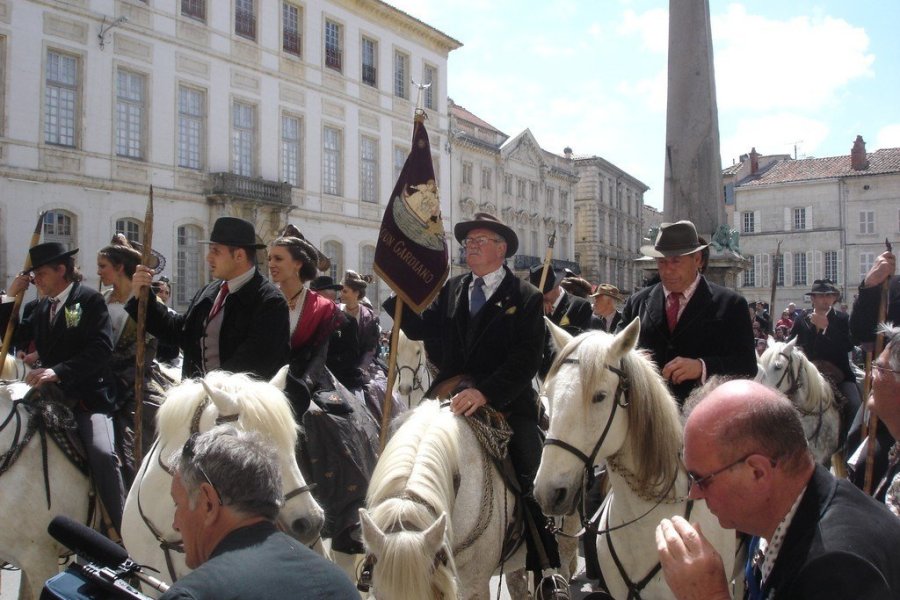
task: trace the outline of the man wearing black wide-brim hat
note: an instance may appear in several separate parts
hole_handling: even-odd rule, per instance
[[[706,381],[709,376],[717,374],[753,377],[757,370],[754,338],[746,300],[734,291],[709,282],[701,273],[703,262],[702,251],[708,246],[700,241],[694,223],[685,220],[674,223],[662,223],[655,244],[641,247],[642,254],[656,259],[660,282],[642,289],[629,298],[622,310],[623,317],[617,329],[621,331],[635,318],[640,316],[641,326],[639,346],[649,351],[679,403],[683,403],[691,390]]]
[[[505,414],[513,434],[508,448],[520,486],[526,491],[530,491],[540,461],[542,439],[538,424],[538,400],[531,383],[540,366],[544,345],[543,296],[533,285],[517,277],[505,264],[506,259],[513,256],[518,248],[518,238],[514,231],[492,214],[476,213],[472,219],[458,223],[454,227],[455,238],[466,251],[466,260],[471,272],[448,279],[435,302],[420,315],[405,307],[400,327],[410,339],[425,341],[429,356],[438,366],[439,372],[426,397],[434,397],[436,390],[442,395],[446,390],[454,414],[470,416],[481,407],[487,405]],[[557,544],[552,535],[541,535],[552,567],[559,567]],[[543,533],[541,512],[533,498],[529,496],[526,503]],[[528,570],[539,570],[540,566],[529,539]],[[384,302],[384,307],[393,315],[395,298]]]
[[[38,388],[58,385],[67,400],[71,401],[78,432],[86,448],[91,472],[97,485],[103,503],[115,529],[119,531],[124,507],[125,489],[113,444],[114,430],[110,414],[117,409],[109,364],[113,348],[111,324],[106,302],[100,293],[84,286],[77,280],[74,258],[79,249],[69,250],[60,243],[46,242],[32,247],[29,252],[31,261],[30,273],[23,273],[16,277],[9,289],[10,298],[27,289],[32,279],[41,296],[35,307],[23,319],[16,331],[16,348],[24,348],[33,340],[39,361],[26,377],[26,383]],[[12,303],[4,302],[0,308],[0,330],[4,330],[12,311]]]
[[[250,373],[269,380],[289,360],[289,310],[283,294],[257,270],[256,251],[266,246],[258,243],[253,225],[248,221],[234,217],[221,217],[215,222],[209,241],[201,242],[209,245],[206,260],[215,281],[198,291],[183,315],[168,311],[162,303],[148,302],[147,331],[164,342],[177,343],[184,352],[182,371],[184,377],[198,377],[216,369]],[[151,284],[152,270],[140,265],[133,278],[132,297],[125,308],[133,318],[137,316],[137,296],[142,288]]]

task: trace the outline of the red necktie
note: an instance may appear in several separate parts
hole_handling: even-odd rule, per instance
[[[225,299],[229,293],[229,290],[227,282],[223,282],[213,306],[208,316],[207,322],[212,321],[215,316],[221,311],[224,305]]]
[[[55,318],[60,302],[59,298],[53,298],[49,300],[50,304],[49,321],[51,326],[54,324]]]
[[[667,298],[666,305],[666,314],[669,331],[674,331],[678,320],[678,315],[680,308],[680,300],[682,296],[682,292],[671,292]]]

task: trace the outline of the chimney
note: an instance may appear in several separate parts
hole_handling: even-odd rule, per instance
[[[573,152],[572,148],[568,146],[564,148],[564,155],[567,160],[571,160],[573,156]]]
[[[856,171],[866,170],[869,165],[866,152],[865,143],[861,135],[858,135],[853,144],[850,155],[851,163],[851,168]]]
[[[750,174],[756,174],[759,170],[759,155],[755,149],[755,146],[751,150],[749,157],[750,159]]]

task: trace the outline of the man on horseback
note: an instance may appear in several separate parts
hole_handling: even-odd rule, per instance
[[[439,372],[432,390],[454,380],[451,410],[458,415],[472,416],[478,408],[487,405],[504,414],[513,434],[509,444],[509,452],[527,509],[536,523],[547,560],[538,558],[538,547],[530,537],[527,569],[538,572],[544,566],[560,567],[556,539],[543,527],[545,519],[530,492],[540,462],[543,439],[538,424],[538,399],[530,384],[540,365],[544,345],[543,296],[534,286],[517,278],[505,264],[505,259],[514,255],[518,247],[518,239],[514,231],[494,216],[486,213],[475,213],[473,220],[458,223],[454,229],[455,238],[466,250],[466,261],[472,272],[448,279],[435,302],[419,316],[405,307],[401,327],[410,339],[430,342],[437,345],[438,362]],[[395,300],[390,298],[383,306],[392,314]]]
[[[182,534],[187,566],[196,570],[179,580],[162,596],[161,600],[239,598],[246,600],[277,598],[315,598],[356,599],[360,596],[352,583],[336,566],[278,530],[274,521],[284,501],[280,462],[276,448],[258,433],[238,430],[231,425],[222,425],[204,433],[192,435],[170,462],[174,471],[170,492],[175,504],[174,528]]]
[[[754,536],[759,545],[747,567],[748,598],[805,600],[860,598],[885,600],[900,597],[900,521],[886,509],[845,480],[836,480],[824,467],[813,462],[798,415],[790,401],[780,393],[753,381],[735,380],[724,383],[705,396],[690,413],[685,425],[683,458],[690,482],[690,498],[703,499],[722,525]],[[666,580],[678,600],[730,598],[729,587],[720,557],[701,531],[680,517],[662,520],[656,532],[657,546]]]
[[[683,403],[691,390],[705,382],[708,377],[717,374],[753,377],[757,370],[753,331],[748,315],[749,308],[745,299],[731,290],[709,282],[700,272],[703,262],[702,251],[709,245],[700,243],[694,224],[687,220],[661,224],[655,243],[641,248],[641,253],[656,260],[660,282],[645,288],[631,296],[625,304],[617,331],[622,331],[636,316],[641,318],[639,346],[648,349],[679,403]]]
[[[114,430],[110,414],[116,409],[112,377],[109,366],[112,349],[112,333],[106,302],[99,292],[82,286],[78,279],[73,256],[79,249],[67,250],[61,243],[47,242],[30,248],[32,273],[24,273],[15,278],[8,291],[10,298],[27,289],[32,278],[42,297],[34,309],[22,321],[16,333],[17,347],[25,347],[33,340],[38,360],[24,382],[36,388],[57,383],[71,402],[78,432],[87,452],[90,469],[104,506],[116,531],[120,530],[125,494],[124,485],[114,445]],[[0,328],[5,329],[13,304],[4,302],[0,308]]]
[[[182,372],[185,378],[196,377],[216,369],[238,372],[248,372],[267,380],[288,362],[290,327],[288,305],[283,294],[257,270],[256,251],[266,246],[257,242],[253,225],[247,221],[233,217],[220,217],[215,223],[208,244],[207,262],[212,275],[218,279],[196,293],[184,315],[170,312],[164,304],[154,301],[147,303],[147,331],[167,343],[177,343],[184,352]],[[132,297],[125,308],[132,317],[136,317],[140,290],[151,286],[152,272],[147,266],[138,266],[132,281]]]

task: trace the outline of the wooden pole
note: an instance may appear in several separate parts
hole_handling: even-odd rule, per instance
[[[397,373],[396,365],[398,350],[400,327],[404,302],[400,297],[397,297],[392,326],[388,367],[388,376],[382,408],[382,419],[380,431],[380,450],[383,451],[387,440],[387,432],[390,425],[392,409],[392,395]]]
[[[22,290],[16,297],[2,342],[2,351],[0,351],[0,361],[5,361],[8,353],[11,347],[15,329],[18,323],[19,315],[24,296],[25,290]],[[44,217],[47,211],[41,211],[38,216],[29,247],[26,251],[26,257],[24,263],[23,272],[27,272],[31,270],[31,263],[30,248],[38,244],[40,239]],[[1,367],[4,362],[0,362]]]
[[[863,490],[868,496],[872,494],[873,484],[875,451],[878,420],[877,415],[870,411],[867,427],[867,439],[868,439]],[[864,407],[872,390],[873,379],[872,364],[882,352],[884,345],[884,335],[879,333],[876,337],[874,350],[870,358],[867,358],[863,405]],[[877,323],[883,323],[886,319],[889,285],[891,277],[889,276],[882,284]],[[887,251],[891,252],[893,247],[886,237],[885,242]]]
[[[776,301],[776,294],[777,278],[781,256],[780,249],[782,241],[778,240],[773,262],[773,271],[771,279],[771,288],[769,308],[770,312],[770,317],[769,330],[766,334],[774,334],[775,314],[780,315],[780,312],[776,310],[775,299]]]
[[[547,279],[552,259],[553,249],[555,244],[556,232],[555,229],[548,238],[548,246],[545,255],[540,281],[539,289],[543,295],[544,290],[544,286]]]
[[[134,389],[135,404],[134,427],[134,445],[133,452],[136,469],[142,461],[142,428],[146,341],[146,322],[149,297],[149,287],[143,289],[139,292],[136,331],[135,376]],[[153,188],[151,184],[149,191],[149,195],[144,222],[144,234],[142,254],[142,265],[149,265],[152,254],[153,228]]]

